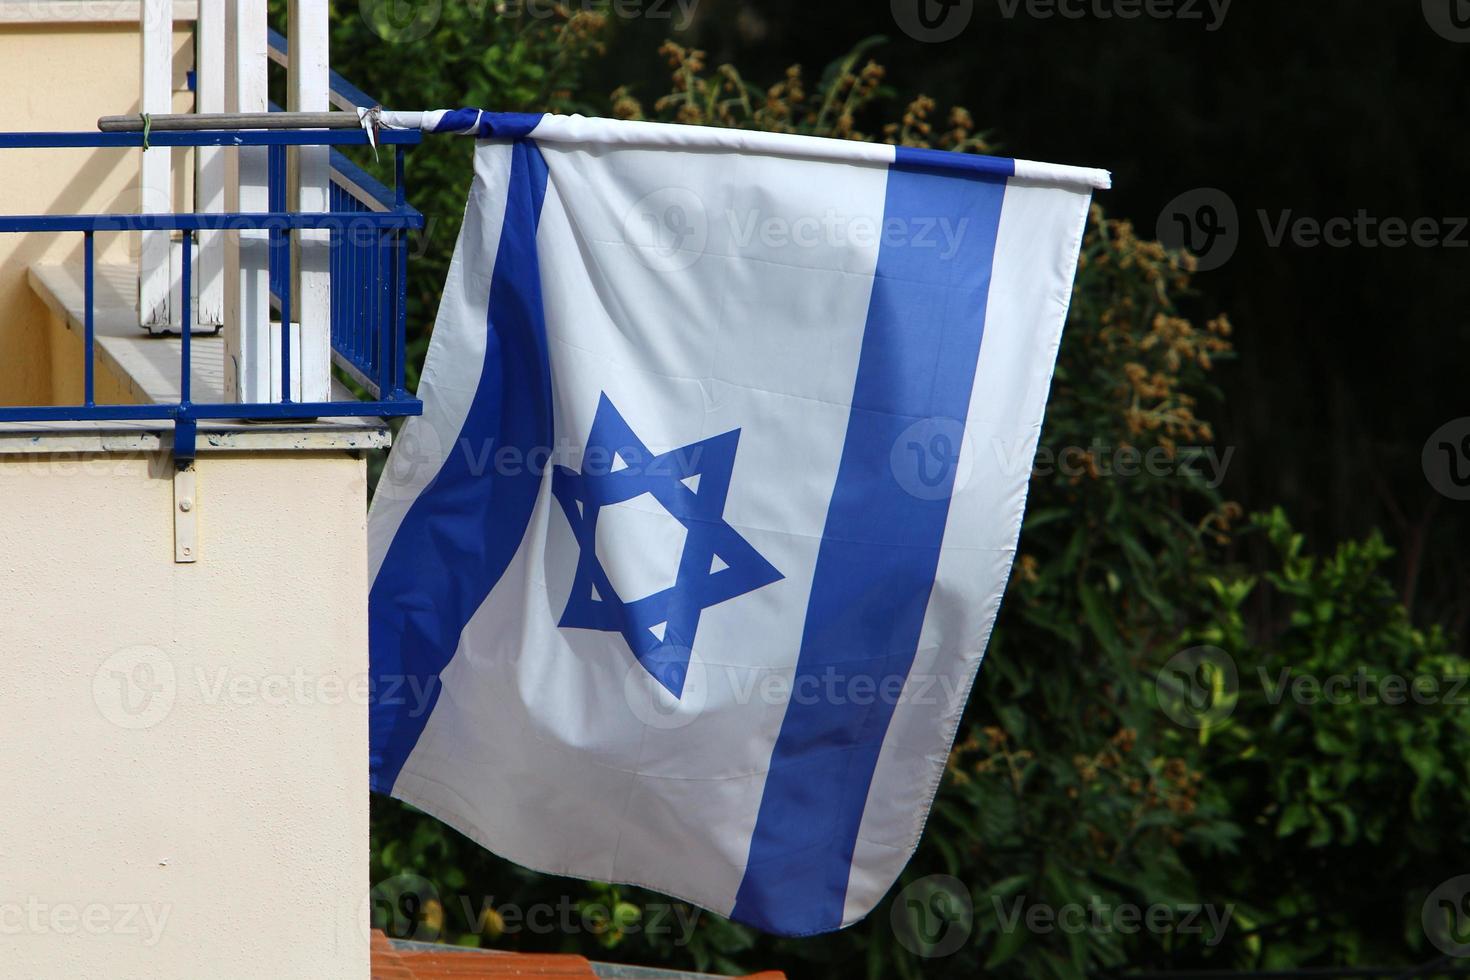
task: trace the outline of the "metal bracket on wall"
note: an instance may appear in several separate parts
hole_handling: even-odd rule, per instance
[[[198,505],[196,472],[194,463],[191,459],[187,464],[178,466],[175,470],[173,481],[174,499],[175,563],[193,563],[198,561]]]

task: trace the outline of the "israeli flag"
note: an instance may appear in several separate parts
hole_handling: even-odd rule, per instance
[[[541,872],[646,886],[776,934],[805,935],[837,929],[863,918],[893,884],[917,845],[1006,586],[1092,191],[1109,183],[1105,172],[808,137],[633,122],[457,111],[384,115],[382,123],[477,135],[474,182],[420,385],[426,411],[399,436],[370,510],[372,787],[434,815],[496,853]]]

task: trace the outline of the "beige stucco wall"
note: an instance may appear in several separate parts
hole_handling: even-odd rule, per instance
[[[0,594],[6,598],[0,621],[0,727],[6,746],[0,766],[0,975],[43,978],[280,978],[366,980],[369,948],[360,918],[368,893],[365,478],[363,461],[339,453],[203,455],[197,465],[200,562],[175,565],[172,466],[165,456],[0,456]]]
[[[81,404],[85,397],[84,353],[85,347],[82,336],[68,327],[67,323],[48,308],[43,307],[43,329],[26,329],[25,333],[44,342],[34,345],[45,349],[36,354],[36,366],[49,368],[49,391],[52,404]],[[94,396],[97,404],[110,405],[139,403],[144,400],[135,394],[135,386],[110,371],[104,358],[96,357],[94,361]],[[28,404],[45,404],[45,402],[32,402]]]
[[[139,101],[140,36],[135,23],[69,23],[41,18],[41,22],[0,19],[0,92],[4,92],[5,122],[0,127],[8,131],[95,131],[98,116],[138,111]],[[0,149],[0,214],[67,214],[138,211],[138,153],[136,149]],[[50,388],[49,349],[45,309],[27,285],[26,272],[35,261],[65,259],[81,263],[81,234],[0,234],[0,404],[59,404],[65,400]],[[176,21],[174,69],[175,110],[191,111],[193,98],[186,85],[186,74],[193,66],[192,24]],[[136,235],[102,233],[97,240],[99,261],[124,261],[136,254]],[[177,200],[189,192],[192,157],[189,148],[172,150]],[[57,4],[34,0],[22,6],[36,18]]]

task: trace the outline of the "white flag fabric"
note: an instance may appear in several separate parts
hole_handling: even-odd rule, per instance
[[[917,845],[1007,583],[1092,190],[1108,185],[1106,172],[798,136],[643,123],[460,111],[383,115],[383,123],[477,135],[474,182],[420,385],[425,414],[404,426],[377,490],[370,516],[373,788],[418,806],[500,855],[543,872],[646,886],[777,934],[806,935],[843,927],[867,915],[896,880]]]

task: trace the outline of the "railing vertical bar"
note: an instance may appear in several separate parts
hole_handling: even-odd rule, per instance
[[[393,388],[391,392],[380,393],[380,397],[395,397],[405,390],[406,382],[405,362],[406,358],[407,273],[408,255],[408,236],[406,230],[401,230],[394,233],[398,244],[396,276],[397,292],[397,305],[394,329],[394,342],[392,346],[395,355],[394,360]]]
[[[368,377],[374,377],[372,367],[375,356],[373,326],[373,312],[377,286],[373,278],[372,264],[375,260],[376,237],[376,233],[360,241],[357,258],[360,289],[358,328],[360,334],[359,349],[360,365]]]
[[[373,280],[372,265],[375,254],[376,232],[360,241],[357,258],[360,290],[358,323],[360,363],[368,376],[372,376],[371,368],[374,358],[372,316],[376,285]]]
[[[350,345],[351,357],[354,364],[360,365],[362,357],[362,329],[361,325],[362,293],[360,274],[361,265],[360,258],[361,245],[360,241],[361,229],[356,229],[347,256],[350,272],[351,291],[350,308],[347,322],[350,329]]]
[[[357,335],[357,354],[359,366],[371,365],[372,357],[371,305],[375,285],[372,281],[369,266],[375,236],[367,236],[359,239],[356,246],[354,259],[358,286],[355,328]]]
[[[281,303],[280,363],[281,377],[281,399],[283,404],[292,402],[291,351],[292,292],[292,275],[282,276]],[[289,230],[282,237],[281,241],[288,254],[291,240]]]
[[[178,314],[181,325],[181,360],[180,403],[182,407],[187,408],[191,401],[191,349],[193,322],[191,298],[192,276],[192,230],[184,229],[182,233],[181,286],[181,309]]]
[[[333,351],[339,350],[342,346],[340,334],[341,312],[343,308],[341,290],[345,289],[341,254],[343,235],[340,230],[332,235],[332,246],[329,249],[329,330],[330,344]],[[328,209],[334,212],[338,210],[338,197],[336,185],[332,183],[329,187],[329,196]]]
[[[353,236],[344,257],[347,264],[350,287],[349,306],[345,322],[347,329],[349,355],[354,365],[360,365],[362,357],[361,298],[362,290],[360,276],[360,257],[362,228],[354,228]]]
[[[95,240],[93,231],[85,231],[84,237],[84,403],[87,408],[95,408]]]
[[[365,359],[368,376],[378,383],[382,349],[380,326],[383,285],[381,266],[381,230],[374,235],[370,246],[364,256],[364,263],[368,270],[364,278],[369,284],[367,331],[368,349]]]
[[[398,295],[396,277],[397,243],[395,234],[390,232],[385,235],[385,261],[386,289],[385,315],[382,327],[391,338],[396,328]],[[382,379],[380,397],[387,397],[392,388],[397,357],[391,340],[384,346],[385,358],[381,371]]]
[[[392,358],[389,350],[392,340],[392,331],[388,317],[392,316],[391,247],[387,232],[378,232],[378,262],[374,263],[378,270],[378,319],[372,321],[378,330],[378,362],[372,365],[377,368],[372,377],[378,384],[378,398],[386,398],[391,384],[389,374]]]
[[[406,206],[405,163],[405,152],[402,146],[398,146],[395,151],[395,185],[394,189],[396,206],[402,208]]]
[[[375,300],[374,318],[371,326],[374,338],[379,341],[373,354],[372,363],[374,370],[373,376],[379,385],[381,394],[384,379],[383,370],[387,355],[386,331],[384,326],[389,292],[388,274],[384,267],[384,258],[386,253],[384,241],[385,235],[381,231],[375,240],[372,256],[374,292]]]
[[[268,171],[267,184],[268,210],[272,213],[281,213],[287,211],[286,183],[287,179],[287,146],[271,146],[268,152]],[[267,235],[271,246],[267,266],[271,292],[279,298],[282,294],[282,282],[291,278],[291,266],[289,241],[282,249],[281,244],[288,234],[284,230],[272,229]]]
[[[372,294],[373,288],[372,276],[368,276],[368,260],[372,253],[372,243],[376,238],[359,238],[353,260],[357,265],[357,364],[372,364]]]
[[[356,328],[352,316],[356,286],[353,264],[353,253],[358,232],[355,226],[350,226],[350,235],[345,231],[338,260],[342,273],[340,289],[334,281],[333,288],[334,300],[340,296],[341,302],[338,331],[340,348],[348,360],[356,364]],[[348,197],[334,183],[334,192],[343,201]],[[334,210],[345,210],[339,203],[334,205]]]

